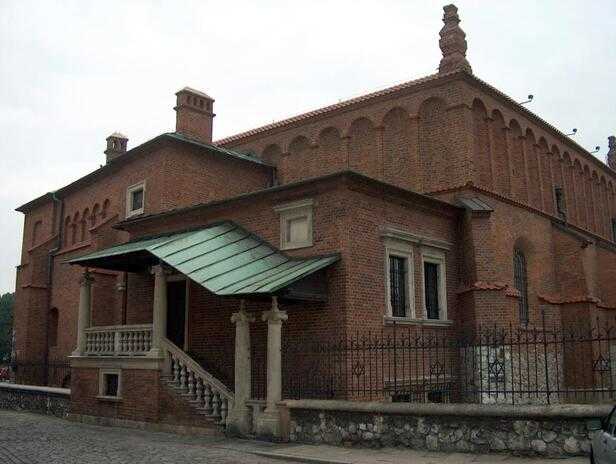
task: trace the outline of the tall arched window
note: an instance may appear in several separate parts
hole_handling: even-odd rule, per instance
[[[514,282],[515,288],[520,292],[519,305],[519,315],[521,323],[527,324],[529,319],[528,294],[527,269],[525,256],[522,251],[516,248],[514,251]]]

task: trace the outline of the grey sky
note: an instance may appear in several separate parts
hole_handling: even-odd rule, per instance
[[[103,164],[104,137],[117,129],[128,135],[130,148],[174,127],[174,92],[186,85],[202,90],[216,98],[215,139],[298,113],[434,72],[439,62],[438,38],[444,1],[314,1],[307,2],[245,1],[47,1],[1,0],[0,9],[0,292],[13,291],[15,268],[19,261],[23,218],[14,208],[41,194],[60,187]],[[589,149],[601,144],[601,160],[607,149],[607,136],[616,132],[616,1],[518,1],[514,2],[459,0],[457,4],[469,45],[468,58],[476,75],[518,100],[533,92],[536,100],[528,107],[563,131],[578,127],[577,142]]]

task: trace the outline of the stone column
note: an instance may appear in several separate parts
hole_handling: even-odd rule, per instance
[[[278,404],[281,400],[282,394],[281,349],[281,335],[282,321],[288,320],[288,314],[284,311],[280,311],[278,307],[277,297],[272,297],[272,308],[262,314],[262,320],[268,322],[267,359],[267,391],[266,408],[260,416],[257,422],[257,435],[261,436],[277,438],[281,436],[280,423],[280,417]]]
[[[162,340],[166,337],[167,321],[167,287],[165,270],[161,264],[152,268],[155,277],[154,290],[153,313],[153,324],[151,348],[148,354],[149,357],[163,357],[164,354],[161,345]]]
[[[90,327],[91,321],[91,285],[94,280],[91,276],[87,269],[85,270],[80,283],[80,294],[78,315],[77,346],[72,355],[75,356],[84,356],[86,349],[86,335],[85,330]]]
[[[250,323],[255,321],[254,316],[248,314],[245,309],[244,301],[242,300],[240,310],[232,314],[231,321],[236,326],[235,335],[235,386],[233,407],[229,414],[228,423],[229,431],[234,434],[245,435],[252,433],[251,413],[250,409],[246,403],[251,398],[251,353],[250,330]]]

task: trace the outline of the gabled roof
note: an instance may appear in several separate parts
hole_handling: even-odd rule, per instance
[[[53,193],[58,198],[67,193],[101,176],[107,175],[126,163],[130,162],[139,154],[145,152],[152,147],[164,141],[171,141],[188,144],[202,149],[208,153],[269,168],[273,168],[269,164],[257,157],[222,147],[217,146],[193,139],[179,133],[173,132],[171,133],[164,133],[137,146],[85,176],[53,192],[47,193],[17,208],[16,211],[25,212],[52,199]]]
[[[291,258],[274,248],[259,237],[229,220],[198,230],[178,233],[119,245],[70,260],[69,263],[92,267],[124,271],[130,271],[154,264],[159,260],[174,268],[214,294],[225,296],[258,295],[270,295],[338,261],[339,255],[324,256],[309,258]]]

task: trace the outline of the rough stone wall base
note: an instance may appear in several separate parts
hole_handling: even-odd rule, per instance
[[[500,418],[494,414],[450,415],[440,413],[430,414],[399,414],[382,411],[372,412],[328,409],[289,408],[288,438],[291,442],[373,448],[388,447],[405,447],[413,449],[446,452],[492,453],[506,453],[516,455],[550,457],[582,456],[590,454],[590,440],[594,431],[589,427],[591,422],[596,422],[596,418],[574,414],[570,417],[555,415],[531,415],[527,418],[517,414],[507,416],[505,410]],[[596,417],[601,417],[602,410]]]

